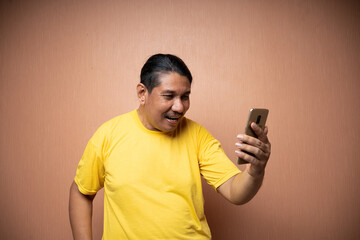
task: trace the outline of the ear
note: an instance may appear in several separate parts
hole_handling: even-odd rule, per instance
[[[145,100],[148,93],[147,88],[142,83],[138,83],[137,88],[137,94],[139,101],[140,105],[144,105],[145,104]]]

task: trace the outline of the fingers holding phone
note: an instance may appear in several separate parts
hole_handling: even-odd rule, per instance
[[[263,151],[264,152],[269,152],[270,143],[268,139],[267,135],[265,131],[267,131],[267,127],[263,130],[258,127],[255,123],[252,123],[251,126],[254,130],[258,136],[259,137],[253,137],[246,135],[239,135],[238,138],[239,142],[242,142],[250,145],[255,147],[255,149],[258,149]],[[249,152],[255,154],[254,151],[251,151]]]
[[[243,164],[250,163],[253,165],[260,165],[266,164],[270,154],[270,150],[271,146],[267,136],[268,129],[265,125],[268,113],[268,109],[251,109],[249,115],[245,130],[245,134],[243,135],[241,134],[237,136],[239,141],[236,145],[238,149],[235,151],[238,157],[238,164]]]
[[[267,134],[268,132],[268,127],[266,126],[263,128],[262,128],[254,122],[250,123],[251,128],[256,135],[256,138],[263,142],[268,142]]]
[[[239,135],[238,138],[238,142],[236,143],[235,144],[238,149],[239,150],[235,151],[241,161],[244,161],[244,163],[250,163],[255,165],[260,164],[259,161],[265,161],[269,158],[270,152],[270,144],[267,138],[266,137],[266,142],[264,142],[259,139],[246,135]]]

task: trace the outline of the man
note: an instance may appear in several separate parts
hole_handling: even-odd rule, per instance
[[[270,155],[270,144],[267,137],[267,127],[263,131],[253,122],[251,126],[259,139],[244,135],[238,135],[236,155],[250,163],[245,171],[241,172],[226,156],[220,144],[205,128],[184,116],[190,105],[190,98],[192,76],[184,62],[176,56],[157,54],[148,59],[141,71],[141,82],[136,86],[140,105],[138,109],[114,118],[101,126],[90,140],[80,161],[75,178],[70,190],[69,213],[74,239],[91,239],[92,202],[97,191],[104,187],[104,226],[103,239],[211,239],[211,234],[203,210],[203,200],[201,182],[201,176],[225,198],[235,204],[243,204],[251,200],[262,184],[266,164]]]

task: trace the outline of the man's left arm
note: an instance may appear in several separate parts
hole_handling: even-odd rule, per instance
[[[250,163],[247,167],[246,170],[236,175],[228,180],[217,189],[226,199],[233,203],[238,205],[247,203],[249,201],[256,195],[262,184],[265,172],[265,168],[271,152],[271,145],[267,137],[268,129],[266,126],[263,130],[253,122],[251,126],[258,138],[256,138],[246,135],[238,135],[238,141],[236,144],[237,149],[235,152],[237,156]]]

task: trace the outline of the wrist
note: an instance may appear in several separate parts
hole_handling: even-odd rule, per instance
[[[248,175],[249,174],[252,177],[257,179],[258,178],[263,178],[265,173],[265,169],[255,169],[251,164],[247,169],[246,171]]]

